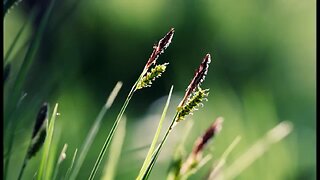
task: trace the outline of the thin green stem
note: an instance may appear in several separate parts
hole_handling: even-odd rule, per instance
[[[111,129],[107,138],[106,139],[104,144],[97,159],[89,177],[89,180],[93,180],[96,173],[104,155],[113,136],[115,131],[118,126],[123,114],[124,114],[125,110],[131,99],[135,91],[134,90],[135,87],[133,87],[130,92],[118,115],[116,120]]]
[[[70,178],[71,180],[76,179],[77,176],[83,163],[88,152],[94,140],[94,139],[100,128],[100,125],[103,118],[106,113],[111,106],[114,100],[121,88],[122,84],[121,82],[118,82],[117,85],[116,85],[108,98],[107,102],[104,104],[100,112],[94,122],[82,146],[81,151],[79,155],[78,159],[75,164],[75,166],[71,174]]]
[[[27,156],[25,156],[23,164],[20,170],[19,175],[17,180],[20,180],[21,179],[26,166],[28,161]]]
[[[77,153],[77,149],[76,149],[73,156],[71,164],[66,173],[64,179],[70,179],[68,178],[71,171],[73,167]]]
[[[167,110],[171,99],[172,89],[173,91],[173,86],[172,85],[164,108],[164,109],[159,122],[158,127],[154,136],[154,138],[151,145],[150,146],[149,150],[141,168],[139,173],[137,177],[137,179],[141,179],[142,173],[145,172],[145,168],[146,169],[149,162],[152,158],[152,154],[155,148],[162,128],[163,122],[167,113]]]
[[[158,155],[159,155],[162,148],[162,147],[167,139],[169,134],[172,130],[176,121],[176,117],[178,116],[178,112],[177,111],[173,119],[164,136],[162,140],[156,149],[153,154],[153,158],[148,167],[143,175],[144,176],[140,179],[144,180],[148,179],[149,176],[158,157]]]
[[[136,87],[139,82],[145,74],[147,71],[147,69],[144,69],[138,79],[132,87],[121,109],[106,139],[102,148],[96,161],[89,177],[89,180],[93,180],[100,164],[105,153],[113,136],[126,109],[135,91],[137,90]]]

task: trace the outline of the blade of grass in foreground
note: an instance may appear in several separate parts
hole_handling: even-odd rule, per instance
[[[151,145],[148,152],[143,164],[141,168],[137,178],[135,179],[141,179],[143,175],[143,173],[147,167],[147,164],[150,163],[151,157],[152,159],[152,154],[155,148],[162,128],[163,122],[167,113],[167,109],[168,109],[172,93],[173,87],[172,85],[165,105],[163,112],[161,116],[161,118],[159,122],[157,130],[155,134]]]
[[[271,145],[280,141],[284,138],[292,131],[293,127],[292,123],[288,121],[284,121],[280,123],[275,127],[268,131],[266,135],[260,139],[255,143],[244,153],[237,159],[222,173],[218,174],[218,176],[214,179],[218,180],[225,179],[234,179],[253,163],[256,160],[260,157],[269,149]]]
[[[172,130],[176,121],[176,117],[178,116],[178,111],[173,118],[170,125],[169,126],[163,138],[160,143],[155,150],[152,155],[152,159],[150,160],[148,165],[144,172],[142,172],[142,176],[141,179],[144,180],[148,179],[149,176],[157,159],[159,154],[160,154],[162,147],[167,139],[168,137],[168,136]]]
[[[156,78],[161,76],[165,71],[166,67],[169,64],[167,63],[161,65],[157,65],[153,68],[151,69],[149,73],[147,73],[149,69],[152,65],[155,65],[158,58],[170,44],[174,34],[174,28],[171,28],[169,32],[158,42],[157,46],[154,46],[153,49],[152,53],[139,77],[132,87],[119,113],[108,135],[100,152],[92,170],[89,177],[90,180],[93,180],[105,153],[121,119],[130,101],[133,96],[135,91],[143,88],[150,87],[152,83]]]
[[[106,102],[102,108],[99,114],[95,120],[86,138],[79,154],[79,156],[75,163],[75,165],[73,171],[71,172],[70,179],[76,179],[77,176],[83,163],[94,140],[96,136],[96,135],[100,128],[101,122],[104,116],[108,110],[112,105],[116,97],[122,86],[122,82],[119,81],[114,88],[108,98]]]
[[[37,180],[41,180],[44,176],[45,175],[48,158],[51,144],[53,136],[55,122],[57,114],[58,104],[56,104],[54,108],[53,113],[51,119],[49,123],[48,135],[45,142],[43,149],[43,152],[41,161],[38,173],[37,174]]]
[[[123,119],[119,125],[118,131],[115,133],[114,142],[113,140],[110,146],[109,158],[106,164],[104,174],[102,177],[103,180],[113,180],[115,176],[116,172],[117,165],[119,160],[123,144],[126,132],[126,119],[124,115]]]
[[[53,179],[53,175],[56,169],[56,160],[59,152],[58,151],[58,145],[60,140],[61,130],[56,128],[54,131],[54,135],[53,135],[51,144],[50,149],[48,153],[48,159],[46,163],[46,167],[43,179],[48,179],[52,180]]]
[[[93,180],[100,164],[105,153],[113,136],[126,109],[130,101],[133,96],[136,89],[136,86],[146,72],[145,69],[132,87],[121,109],[110,131],[106,139],[100,152],[92,170],[88,179]]]

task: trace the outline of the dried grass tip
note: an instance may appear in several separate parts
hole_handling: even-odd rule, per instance
[[[193,112],[194,111],[199,109],[196,109],[200,106],[203,106],[202,101],[207,100],[206,96],[207,97],[209,93],[209,89],[206,89],[202,90],[199,86],[197,90],[197,91],[193,93],[193,95],[189,98],[187,99],[187,103],[183,106],[178,106],[177,110],[178,112],[177,119],[176,117],[176,122],[178,122],[185,119],[185,116],[189,115],[190,113],[192,116]]]

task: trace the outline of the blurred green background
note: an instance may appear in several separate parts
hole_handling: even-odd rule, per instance
[[[127,131],[125,141],[117,171],[116,179],[134,179],[140,168],[148,149],[134,150],[150,144],[157,125],[171,85],[174,85],[174,93],[166,122],[167,126],[174,113],[175,108],[179,102],[196,69],[206,53],[211,53],[212,61],[203,88],[210,88],[209,100],[205,106],[186,119],[195,123],[187,141],[186,149],[190,151],[194,141],[219,115],[225,118],[223,129],[207,149],[213,153],[213,161],[190,179],[198,179],[206,176],[213,164],[237,135],[241,135],[242,139],[227,161],[227,165],[232,162],[270,129],[282,120],[288,120],[294,123],[294,131],[286,139],[275,145],[262,157],[240,175],[237,179],[259,179],[264,180],[287,179],[315,179],[316,135],[316,90],[316,29],[315,24],[316,0],[281,0],[277,1],[247,0],[236,1],[226,0],[181,0],[171,1],[137,0],[133,1],[121,0],[94,0],[90,1],[76,0],[58,0],[55,5],[35,60],[26,78],[23,89],[28,94],[19,113],[13,153],[8,179],[15,179],[23,159],[39,107],[45,101],[49,101],[52,110],[55,103],[59,102],[59,116],[55,135],[58,152],[62,149],[64,143],[68,143],[67,159],[62,165],[59,176],[65,173],[71,161],[73,150],[80,147],[90,127],[117,81],[122,81],[124,84],[113,106],[104,119],[101,128],[78,177],[80,179],[87,179],[104,141],[131,87],[141,72],[152,51],[152,47],[171,27],[175,27],[175,35],[171,45],[158,60],[159,63],[170,62],[164,75],[150,87],[137,92],[126,110],[127,122]],[[15,73],[21,64],[30,38],[38,27],[39,19],[30,22],[31,7],[38,6],[45,11],[49,0],[45,1],[25,0],[10,11],[4,22],[4,54],[25,21],[29,22],[11,58],[12,70],[4,92],[4,99],[10,90]],[[184,135],[186,122],[182,122],[170,136],[151,175],[151,179],[164,179],[173,151]],[[39,165],[40,153],[30,162],[24,175],[25,179],[31,179]],[[100,177],[104,168],[100,168],[98,173]]]

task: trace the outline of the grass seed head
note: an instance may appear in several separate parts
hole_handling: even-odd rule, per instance
[[[203,135],[202,135],[195,141],[192,152],[189,155],[187,159],[182,165],[180,171],[180,176],[189,172],[193,169],[197,168],[198,165],[201,164],[201,161],[206,158],[202,158],[202,153],[204,149],[205,145],[207,145],[209,141],[210,140],[221,130],[222,126],[223,119],[222,117],[218,117],[214,123],[207,129]]]
[[[35,155],[40,149],[42,146],[45,140],[47,134],[48,124],[48,115],[49,107],[48,103],[44,103],[40,109],[38,114],[37,117],[35,125],[33,130],[31,143],[28,149],[27,157],[28,159]]]
[[[195,72],[194,76],[186,90],[186,91],[185,95],[183,99],[179,105],[179,107],[185,106],[184,105],[191,94],[195,91],[197,87],[200,87],[201,83],[204,81],[205,77],[207,74],[210,62],[211,62],[211,55],[209,54],[207,54],[203,60],[199,67]]]
[[[199,110],[197,109],[199,106],[203,106],[202,102],[205,100],[207,100],[206,97],[207,97],[209,93],[209,89],[206,89],[202,90],[199,86],[197,90],[197,91],[193,93],[193,95],[189,98],[188,99],[185,105],[181,107],[179,105],[177,109],[178,113],[176,120],[178,122],[185,119],[186,116],[190,114],[192,115],[195,110]]]
[[[153,51],[145,67],[145,69],[148,69],[151,65],[156,63],[156,61],[158,58],[170,44],[172,40],[174,33],[174,28],[171,28],[169,32],[153,47]]]
[[[156,65],[155,67],[151,69],[151,71],[146,74],[140,81],[137,86],[136,89],[141,89],[147,87],[151,87],[153,81],[155,81],[155,79],[161,77],[162,73],[164,73],[166,69],[166,68],[169,63],[167,63],[160,65]]]
[[[203,150],[205,146],[209,141],[211,139],[217,134],[221,131],[222,127],[223,119],[222,117],[218,117],[214,123],[208,128],[202,136],[198,138],[194,145],[193,153],[196,155],[203,151]]]

